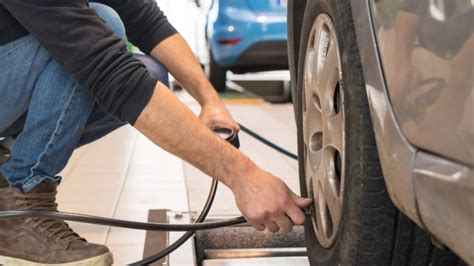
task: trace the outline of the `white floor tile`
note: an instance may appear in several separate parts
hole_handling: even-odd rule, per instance
[[[110,245],[108,246],[110,250],[113,254],[114,260],[114,265],[120,266],[124,266],[134,262],[142,259],[143,255],[144,247],[143,243],[142,245]]]
[[[113,245],[142,245],[145,243],[146,231],[136,230],[132,230],[120,228],[111,228],[109,234],[107,238],[106,243],[108,246]]]

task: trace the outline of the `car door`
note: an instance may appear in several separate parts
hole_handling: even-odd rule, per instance
[[[473,55],[474,39],[473,35],[474,9],[474,1],[470,0],[369,0],[386,82],[394,112],[402,131],[410,143],[419,148],[468,165],[474,165],[474,134],[473,65],[474,59]]]

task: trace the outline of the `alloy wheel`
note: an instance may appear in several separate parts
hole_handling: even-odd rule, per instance
[[[338,44],[335,29],[331,19],[327,14],[321,14],[317,18],[312,27],[307,47],[305,58],[303,93],[303,128],[305,169],[307,190],[310,196],[314,198],[316,211],[312,218],[312,222],[316,236],[322,247],[329,248],[334,244],[338,233],[342,213],[345,159],[344,138],[345,133],[344,118],[344,107],[341,63]]]

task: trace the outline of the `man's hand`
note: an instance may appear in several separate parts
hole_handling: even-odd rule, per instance
[[[230,186],[234,193],[237,205],[240,210],[249,223],[255,228],[260,231],[267,229],[271,232],[277,232],[281,230],[285,232],[291,232],[294,225],[301,225],[305,222],[305,217],[304,213],[301,209],[309,206],[313,203],[311,199],[302,198],[293,193],[284,182],[268,173],[258,168],[254,168],[253,173],[239,180],[236,185]]]
[[[237,134],[240,130],[239,125],[235,122],[230,113],[222,102],[221,100],[217,99],[216,101],[202,105],[201,112],[199,116],[200,121],[204,123],[207,127],[212,128],[225,128],[232,129]]]
[[[152,50],[151,54],[162,63],[163,63],[170,72],[201,106],[202,109],[200,119],[205,125],[211,128],[219,127],[232,129],[233,131],[237,132],[241,129],[232,118],[230,114],[220,99],[216,91],[206,77],[202,69],[195,56],[183,38],[178,33],[163,41]]]

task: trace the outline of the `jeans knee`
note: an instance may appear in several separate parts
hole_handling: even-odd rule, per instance
[[[165,85],[169,87],[170,86],[169,81],[168,70],[159,62],[155,59],[150,56],[142,54],[134,54],[135,58],[139,59],[145,66],[150,74],[156,79],[158,80]]]
[[[126,32],[125,27],[118,13],[112,8],[106,5],[98,3],[90,3],[90,8],[92,8],[98,14],[101,19],[103,19],[112,31],[114,31],[116,35],[123,39],[127,38],[126,37]]]

